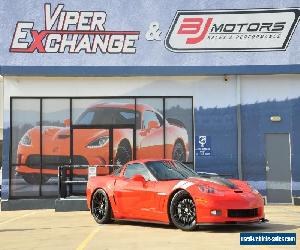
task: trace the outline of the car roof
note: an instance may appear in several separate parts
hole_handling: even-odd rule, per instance
[[[130,161],[125,164],[127,165],[137,163],[143,163],[143,164],[148,162],[161,161],[175,161],[172,159],[163,159],[159,158],[161,159],[156,158],[158,159],[153,158],[149,158],[147,159],[143,159]]]
[[[122,103],[112,102],[103,102],[101,103],[97,103],[92,105],[87,108],[89,109],[106,108],[119,108],[131,110],[135,111],[135,104]],[[150,106],[151,105],[143,104],[136,104],[136,110],[142,112],[146,110],[157,111]]]

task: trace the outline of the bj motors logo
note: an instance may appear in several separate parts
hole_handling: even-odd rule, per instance
[[[165,42],[165,47],[173,52],[200,52],[223,51],[258,51],[281,50],[286,50],[298,22],[299,10],[291,8],[292,9],[264,9],[220,11],[179,11],[177,12],[166,37]]]
[[[19,53],[80,53],[81,51],[85,53],[120,54],[132,54],[136,53],[135,43],[139,38],[140,31],[110,31],[105,29],[105,25],[107,17],[106,11],[68,11],[64,9],[64,4],[59,4],[53,8],[49,2],[44,5],[45,25],[44,30],[35,30],[35,22],[25,21],[21,21],[17,22],[13,38],[11,43],[10,52]]]

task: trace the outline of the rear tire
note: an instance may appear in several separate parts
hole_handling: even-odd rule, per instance
[[[103,189],[100,189],[96,190],[94,194],[93,193],[91,208],[91,212],[95,220],[98,224],[106,224],[111,222],[112,214],[111,206],[109,200],[109,199],[106,193]]]
[[[23,174],[22,177],[28,184],[35,185],[43,184],[47,183],[50,178],[50,176],[44,175],[42,175],[42,178],[40,174]]]
[[[122,141],[118,147],[115,159],[115,161],[114,161],[116,165],[123,165],[132,160],[132,152],[131,147],[129,143],[130,142],[124,141],[123,142]]]
[[[189,194],[184,190],[180,190],[182,191],[177,192],[173,197],[170,204],[170,217],[173,224],[178,228],[184,231],[192,231],[196,229],[197,228],[196,219],[196,208],[193,200]]]
[[[185,162],[186,160],[186,155],[185,148],[182,142],[178,140],[177,140],[174,145],[173,151],[172,153],[172,157],[173,159],[181,162]]]

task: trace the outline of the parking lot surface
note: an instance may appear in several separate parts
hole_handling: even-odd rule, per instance
[[[228,250],[237,249],[300,249],[300,206],[266,206],[266,217],[271,221],[267,224],[237,225],[211,226],[201,226],[197,231],[191,232],[184,232],[170,226],[152,224],[129,222],[116,222],[106,225],[97,225],[94,221],[89,212],[62,212],[58,213],[53,210],[35,210],[0,212],[0,249],[93,249],[101,250],[112,249],[120,249],[124,250],[135,249],[181,249],[224,249]],[[240,232],[293,232],[297,233],[297,246],[240,246],[240,241],[239,236]]]

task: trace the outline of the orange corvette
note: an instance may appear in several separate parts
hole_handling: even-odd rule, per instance
[[[113,174],[106,176],[91,177],[88,182],[86,191],[87,197],[87,204],[96,222],[101,224],[110,222],[111,219],[118,220],[133,220],[173,224],[177,227],[183,230],[194,230],[198,225],[210,223],[237,223],[266,222],[264,212],[264,202],[262,196],[246,182],[232,179],[225,179],[215,174],[201,173],[199,175],[182,163],[172,160],[137,160],[129,162],[119,169],[116,169]]]
[[[125,126],[132,127],[135,123],[136,133],[136,159],[142,159],[152,157],[164,158],[164,142],[165,144],[165,156],[174,159],[185,162],[188,158],[189,154],[188,135],[184,126],[181,122],[174,119],[169,119],[165,120],[165,142],[164,139],[163,116],[149,105],[137,104],[135,113],[135,104],[107,103],[102,103],[93,105],[83,112],[75,122],[73,120],[73,164],[78,165],[106,165],[111,163],[118,164],[124,164],[133,159],[133,129]],[[70,121],[65,119],[65,127],[44,126],[42,132],[42,150],[43,154],[42,163],[42,170],[40,170],[40,127],[35,127],[27,131],[21,139],[18,146],[17,155],[17,163],[16,172],[21,175],[26,182],[33,184],[45,183],[52,176],[57,176],[57,168],[59,165],[70,164]],[[109,129],[103,128],[107,125],[121,125],[126,128],[117,128],[113,129],[113,142],[111,147],[109,142],[111,139],[109,133]],[[74,175],[87,175],[87,170],[74,170]],[[108,169],[104,169],[100,174],[104,175],[108,173]],[[84,129],[75,128],[82,125],[88,126]],[[42,180],[40,180],[40,171],[42,171]],[[110,147],[113,150],[110,155]]]

